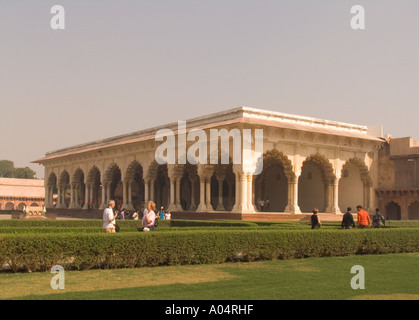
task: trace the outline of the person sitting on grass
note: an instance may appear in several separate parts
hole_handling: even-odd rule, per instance
[[[155,229],[155,224],[156,216],[154,210],[156,205],[155,204],[153,201],[149,201],[147,205],[147,209],[144,212],[144,214],[142,220],[142,225],[143,227],[142,231],[154,231]]]

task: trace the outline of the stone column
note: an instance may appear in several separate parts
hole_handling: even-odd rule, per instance
[[[285,207],[285,212],[290,213],[296,214],[300,214],[302,212],[301,211],[298,204],[298,176],[295,176],[288,180],[288,184],[289,196],[288,198],[289,202],[286,208]]]
[[[216,175],[216,176],[218,183],[218,204],[216,210],[217,211],[224,211],[225,209],[223,202],[223,182],[225,178],[225,175],[224,175],[218,174],[220,175]]]
[[[228,204],[229,208],[233,208],[234,204],[235,204],[233,198],[234,200],[233,189],[233,181],[228,180],[227,182],[228,184],[228,195],[227,200],[228,198]]]
[[[206,182],[206,207],[208,212],[214,211],[212,206],[211,203],[211,177],[207,177]]]
[[[45,200],[45,207],[48,208],[52,207],[52,190],[51,192],[52,187],[48,185],[45,188],[45,195],[46,193]]]
[[[70,201],[69,208],[76,208],[75,201],[75,186],[70,184],[70,188],[71,192],[70,197]]]
[[[104,182],[101,187],[102,190],[100,191],[102,192],[101,203],[99,209],[105,209],[107,207],[106,194],[106,188]]]
[[[99,206],[97,194],[97,185],[96,187],[93,183],[90,187],[90,194],[89,205],[91,201],[92,203],[93,201],[93,206],[92,210],[96,207],[98,208]]]
[[[242,212],[241,192],[240,176],[242,174],[239,172],[234,172],[235,176],[235,203],[233,207],[232,212]]]
[[[85,198],[84,205],[83,209],[86,210],[88,210],[90,205],[90,185],[85,185]]]
[[[134,182],[130,181],[129,180],[127,187],[128,185],[128,202],[127,202],[128,204],[127,209],[132,211],[133,209],[134,211],[134,207],[132,201],[132,183]]]
[[[129,183],[127,179],[126,178],[123,182],[123,188],[122,197],[123,195],[122,204],[122,208],[128,208],[128,185]]]
[[[251,213],[256,212],[254,204],[254,200],[253,185],[254,187],[253,180],[254,176],[252,174],[248,174],[246,177],[247,181],[247,204],[246,202],[247,208],[247,212]]]
[[[258,211],[259,211],[258,204],[260,200],[264,200],[265,198],[264,193],[264,189],[263,184],[264,186],[264,180],[262,176],[258,181],[257,186],[257,191],[258,189],[257,195],[257,199],[255,199],[255,204]],[[288,198],[290,194],[288,191]],[[290,201],[287,202],[290,203]]]
[[[240,175],[240,202],[242,209],[242,211],[246,211],[248,210],[247,201],[248,192],[247,187],[247,178],[243,171]]]
[[[106,206],[107,204],[110,200],[112,200],[111,197],[111,185],[109,182],[106,186]],[[114,198],[113,200],[115,200]]]
[[[180,190],[180,185],[181,179],[178,175],[178,177],[176,177],[176,181],[175,186],[176,184],[175,196],[175,200],[176,210],[179,211],[183,211],[183,209],[181,205]]]
[[[205,196],[205,185],[206,185],[205,181],[206,179],[204,175],[200,175],[199,177],[200,183],[200,202],[196,211],[199,212],[204,212],[208,209],[206,209]]]
[[[333,184],[333,202],[332,213],[339,214],[341,214],[341,211],[339,207],[339,181],[338,179],[334,179]]]
[[[197,207],[195,199],[195,188],[196,186],[197,178],[195,175],[194,177],[190,177],[191,187],[191,202],[190,204],[189,211],[194,211],[198,208]]]
[[[175,197],[175,185],[176,185],[174,177],[171,177],[170,180],[170,196],[168,210],[174,211],[178,208],[176,208]]]
[[[57,208],[62,208],[62,187],[60,184],[58,187],[58,195],[57,204]]]
[[[73,188],[74,192],[73,203],[73,207],[79,209],[77,208],[81,208],[79,201],[80,199],[79,197],[80,185],[76,184]]]
[[[338,196],[339,188],[339,179],[334,178],[328,185],[328,190],[327,188],[328,194],[328,201],[326,211],[327,213],[340,214],[341,212],[338,204],[338,200],[339,194]]]
[[[373,189],[371,182],[369,185],[368,191],[369,189],[368,195],[369,193],[369,207],[371,212],[375,213],[375,207],[376,209],[374,198],[375,198],[375,194],[374,187]]]
[[[247,212],[249,208],[248,207],[248,183],[247,176],[244,172],[238,171],[239,172],[235,172],[236,178],[236,202],[234,207],[232,211],[235,212]]]
[[[150,200],[156,203],[157,201],[157,199],[155,197],[155,184],[156,178],[150,178],[149,182],[150,182],[149,190],[148,191]]]
[[[144,184],[144,202],[147,203],[148,203],[149,199],[150,199],[149,194],[149,183],[150,179],[145,179]]]
[[[364,194],[363,199],[364,197],[363,205],[364,209],[372,213],[374,212],[375,213],[374,209],[371,206],[371,194],[370,189],[373,189],[370,187],[370,183],[368,181],[364,181],[363,184]]]

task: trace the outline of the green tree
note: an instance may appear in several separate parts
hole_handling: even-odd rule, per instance
[[[14,172],[15,171],[14,164],[12,161],[8,160],[0,160],[0,177],[14,178]]]
[[[15,168],[14,176],[15,178],[30,179],[35,179],[36,172],[31,169],[28,167],[22,167],[20,168]]]
[[[36,172],[31,169],[28,167],[23,167],[15,168],[14,166],[14,162],[9,160],[0,160],[0,177],[11,178],[33,179],[36,179]]]

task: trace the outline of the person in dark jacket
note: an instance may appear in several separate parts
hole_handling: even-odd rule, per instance
[[[380,209],[378,208],[376,209],[376,213],[373,217],[373,227],[376,228],[380,228],[385,227],[385,220],[383,216],[380,212]]]
[[[311,217],[311,229],[320,228],[322,224],[317,214],[318,213],[318,209],[314,209],[313,211],[313,215]]]
[[[342,220],[341,227],[345,229],[351,229],[355,227],[355,224],[352,213],[351,212],[352,208],[348,207],[347,210],[347,211],[343,216]]]

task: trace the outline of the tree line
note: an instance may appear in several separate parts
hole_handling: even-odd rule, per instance
[[[33,179],[36,179],[36,172],[31,169],[28,167],[17,167],[17,169],[14,165],[14,162],[9,160],[0,160],[0,177],[9,178]]]

